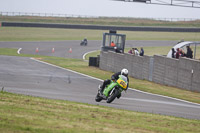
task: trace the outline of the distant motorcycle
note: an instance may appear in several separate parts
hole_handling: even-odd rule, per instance
[[[105,87],[104,92],[103,90],[103,94],[102,95],[99,88],[98,91],[98,92],[95,99],[97,101],[95,102],[100,102],[102,100],[106,100],[107,103],[111,103],[117,96],[119,98],[121,96],[121,92],[124,90],[126,90],[128,82],[127,76],[126,78],[124,75],[120,75],[118,80],[116,81],[112,81],[111,79],[111,83]]]
[[[87,39],[86,41],[85,39],[81,41],[80,45],[83,46],[87,46]]]

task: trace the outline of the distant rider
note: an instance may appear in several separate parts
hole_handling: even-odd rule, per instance
[[[83,40],[85,45],[87,45],[87,38],[83,38],[85,39]]]
[[[100,88],[100,92],[102,95],[105,88],[105,86],[111,83],[111,80],[113,80],[114,81],[118,80],[119,79],[119,75],[123,75],[127,77],[128,85],[127,83],[127,87],[126,90],[128,88],[129,84],[128,71],[128,70],[124,68],[124,69],[121,70],[121,72],[118,72],[112,75],[111,78],[111,79],[110,81],[110,79],[108,79],[104,80],[103,84]],[[116,98],[120,98],[121,96],[121,92],[120,95]]]

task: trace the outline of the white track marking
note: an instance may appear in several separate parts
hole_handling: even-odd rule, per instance
[[[20,52],[22,49],[23,48],[19,48],[17,52],[19,55],[20,53]]]
[[[83,55],[83,60],[86,60],[85,57],[87,54],[98,51],[100,50],[95,50],[93,51],[88,52]]]
[[[38,60],[34,58],[29,58],[31,59],[38,62],[49,65],[55,67],[65,70],[75,73],[80,75],[85,76],[89,78],[90,78],[104,82],[103,81],[103,80],[97,78],[84,74],[74,71],[69,69],[63,68],[59,66],[54,65],[49,63]]]
[[[187,104],[172,102],[165,101],[161,101],[146,99],[139,99],[135,98],[121,97],[121,99],[128,100],[136,101],[143,102],[153,103],[164,104],[171,105],[182,106],[186,107],[199,108],[200,110],[200,106],[196,106],[196,103],[195,105],[193,104]]]
[[[166,98],[176,100],[178,101],[187,103],[200,106],[200,104],[191,102],[184,100],[179,99],[170,97],[157,94],[153,94],[148,92],[145,92],[131,88],[127,88],[130,90],[135,91],[146,94],[157,96]],[[38,62],[49,65],[55,67],[65,70],[78,74],[84,76],[97,80],[104,82],[103,81],[103,80],[97,78],[84,74],[74,71],[69,69],[63,68],[59,66],[58,66],[45,62],[32,58],[29,59],[31,59]]]

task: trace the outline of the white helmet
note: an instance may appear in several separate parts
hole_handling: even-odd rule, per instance
[[[128,70],[124,68],[124,69],[121,70],[121,75],[128,76]]]

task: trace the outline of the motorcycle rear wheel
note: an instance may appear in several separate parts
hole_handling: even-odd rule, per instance
[[[99,96],[99,92],[96,96],[95,101],[97,102],[99,102],[103,99]]]

